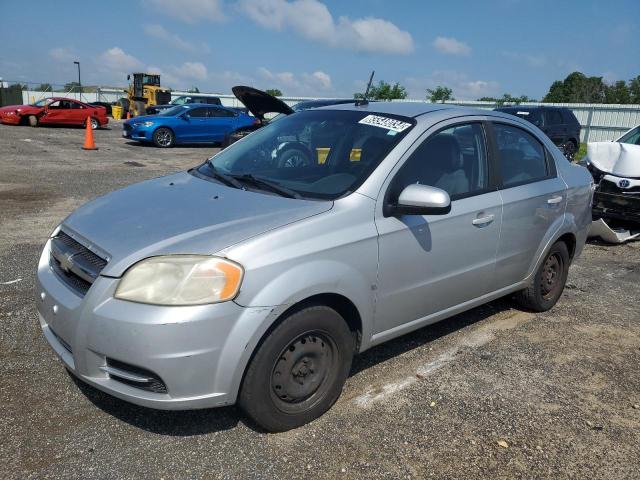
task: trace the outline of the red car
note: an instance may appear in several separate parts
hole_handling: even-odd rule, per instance
[[[19,105],[7,106],[0,108],[0,123],[22,125],[28,124],[34,127],[41,124],[69,125],[86,126],[86,121],[90,116],[92,129],[96,129],[107,124],[108,120],[105,107],[90,105],[73,99],[57,97],[41,99],[32,105]]]

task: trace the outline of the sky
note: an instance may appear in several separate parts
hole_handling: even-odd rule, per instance
[[[363,89],[371,71],[375,70],[375,79],[405,85],[410,98],[425,99],[426,89],[441,85],[450,87],[457,99],[473,100],[483,96],[524,95],[540,100],[546,93],[551,83],[577,70],[589,75],[603,76],[606,81],[627,80],[640,74],[640,0],[465,0],[430,1],[407,0],[105,0],[31,0],[27,2],[0,0],[1,23],[0,36],[0,78],[11,81],[62,84],[78,79],[74,60],[81,61],[83,85],[126,86],[126,74],[137,70],[161,74],[161,84],[178,90],[197,86],[201,92],[230,93],[231,86],[241,84],[262,88],[279,88],[286,96],[349,97]]]

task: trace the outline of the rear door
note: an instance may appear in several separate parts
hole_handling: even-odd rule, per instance
[[[208,113],[206,124],[206,133],[205,135],[206,141],[217,142],[223,141],[228,134],[235,130],[235,126],[237,122],[237,114],[223,108],[217,108],[214,106],[207,107]]]
[[[439,129],[428,132],[406,156],[388,184],[384,186],[379,199],[375,221],[379,234],[379,269],[375,321],[375,333],[384,337],[400,330],[424,323],[427,317],[481,296],[493,290],[495,262],[501,223],[501,198],[495,187],[485,141],[485,131],[482,121],[458,121],[445,123]],[[451,195],[451,211],[444,215],[414,215],[386,216],[380,205],[394,202],[404,187],[414,183],[429,185],[444,189]]]
[[[557,174],[554,160],[541,142],[530,132],[516,125],[493,121],[490,128],[494,154],[497,160],[499,189],[503,205],[502,228],[496,261],[496,285],[498,289],[518,283],[525,279],[537,257],[543,241],[551,229],[559,228],[558,221],[564,214],[567,199],[565,183]]]

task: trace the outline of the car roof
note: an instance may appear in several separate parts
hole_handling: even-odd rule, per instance
[[[367,111],[372,113],[393,114],[413,118],[432,112],[450,110],[455,116],[476,115],[491,115],[505,117],[499,112],[494,112],[490,110],[448,104],[419,102],[395,102],[381,101],[379,102],[372,102],[362,105],[357,105],[354,103],[326,106],[317,108],[324,110],[340,110]]]

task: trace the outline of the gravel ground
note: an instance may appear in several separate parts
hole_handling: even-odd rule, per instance
[[[640,478],[640,248],[640,242],[621,246],[588,245],[582,257],[572,266],[567,289],[555,309],[542,315],[518,311],[508,299],[497,301],[380,346],[358,357],[341,398],[326,415],[309,425],[280,435],[257,432],[234,407],[191,412],[160,412],[130,405],[73,380],[57,360],[40,333],[33,293],[36,262],[47,234],[71,210],[90,199],[121,186],[195,165],[214,151],[212,146],[163,150],[131,144],[120,137],[120,122],[112,122],[109,129],[96,131],[97,152],[82,151],[83,130],[0,126],[0,479],[51,478],[80,479],[101,478],[409,478]]]

